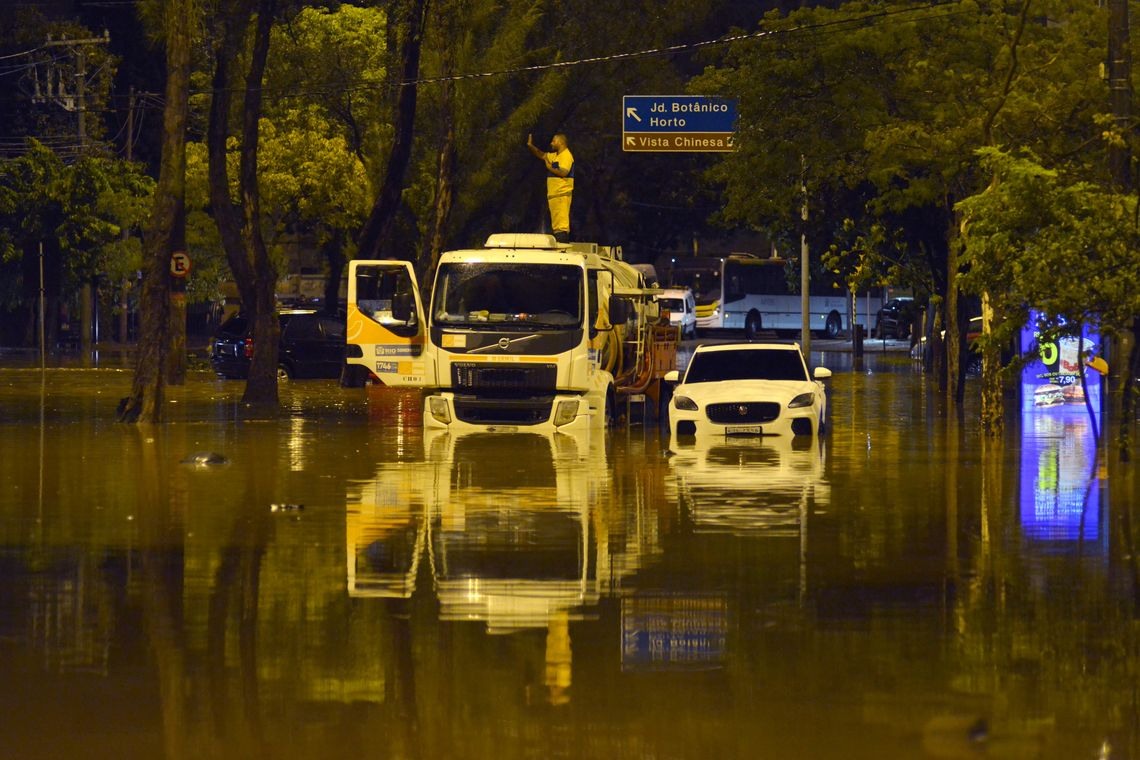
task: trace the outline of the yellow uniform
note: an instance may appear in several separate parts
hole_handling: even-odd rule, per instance
[[[554,233],[568,233],[570,228],[570,207],[574,184],[573,157],[568,147],[556,153],[546,153],[551,169],[563,169],[568,170],[567,176],[562,177],[552,173],[547,179],[547,194],[551,217],[551,226]]]

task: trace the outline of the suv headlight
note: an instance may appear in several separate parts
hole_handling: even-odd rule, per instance
[[[797,408],[808,407],[813,404],[814,394],[809,392],[795,396],[788,404],[788,408]]]
[[[697,411],[699,406],[690,398],[686,396],[674,396],[673,400],[673,404],[676,409],[686,411]]]

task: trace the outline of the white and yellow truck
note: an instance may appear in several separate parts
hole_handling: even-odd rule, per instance
[[[347,364],[365,369],[374,384],[422,388],[424,426],[430,429],[576,430],[602,426],[616,420],[628,399],[657,400],[662,376],[676,365],[677,331],[662,319],[656,299],[661,290],[647,286],[642,274],[622,260],[620,250],[591,243],[559,243],[549,234],[506,233],[490,235],[484,247],[446,252],[440,258],[427,309],[411,263],[397,260],[357,260],[350,263],[347,306]]]

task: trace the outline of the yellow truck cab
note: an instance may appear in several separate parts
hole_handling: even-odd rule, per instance
[[[660,290],[647,287],[642,274],[621,259],[620,249],[589,243],[558,243],[551,235],[511,233],[490,235],[483,248],[449,251],[441,256],[426,309],[410,262],[391,260],[359,260],[350,262],[347,313],[347,362],[367,369],[373,381],[386,385],[423,388],[423,424],[430,429],[575,430],[604,425],[615,418],[619,395],[641,392],[670,369],[676,355],[659,338],[660,314],[654,297]]]

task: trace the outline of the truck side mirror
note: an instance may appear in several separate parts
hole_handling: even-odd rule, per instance
[[[412,294],[407,292],[397,293],[393,295],[391,309],[393,318],[398,322],[408,324],[412,319],[413,311],[414,307]]]
[[[609,321],[611,325],[622,325],[628,322],[630,309],[628,301],[616,295],[611,295],[609,299]]]

